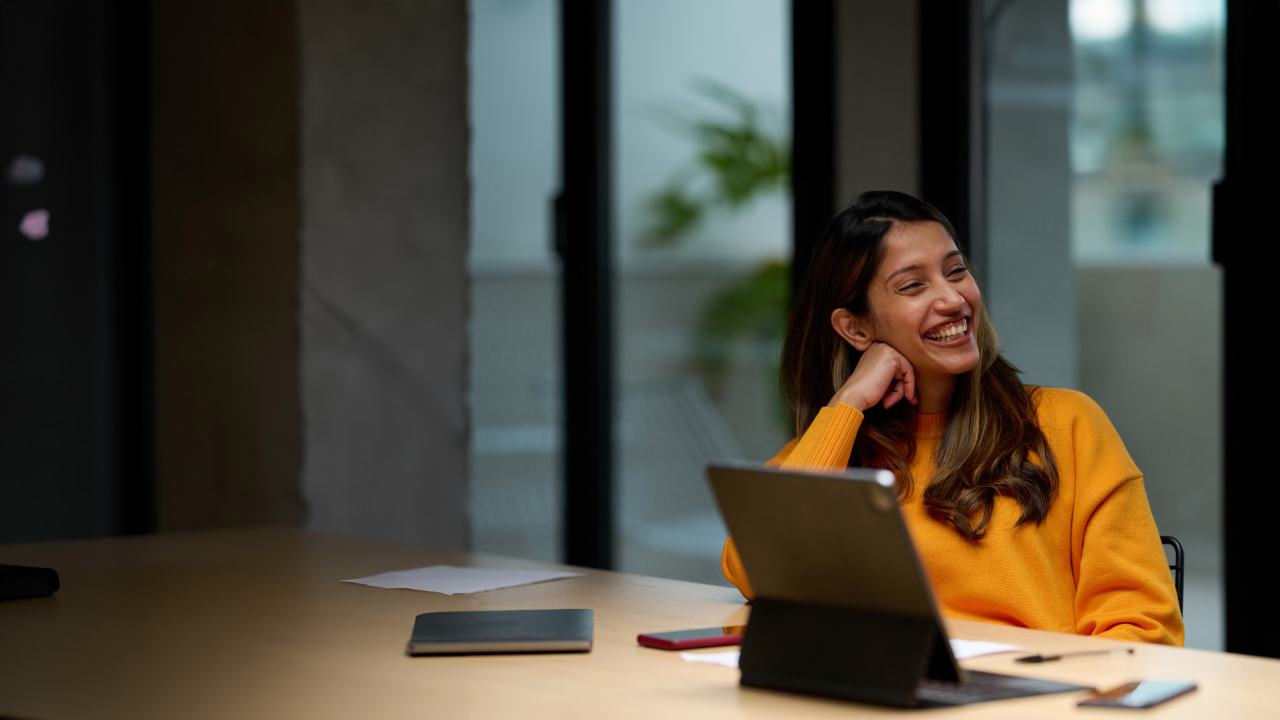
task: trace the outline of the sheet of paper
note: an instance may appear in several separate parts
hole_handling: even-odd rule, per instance
[[[684,660],[689,662],[710,664],[733,668],[738,667],[739,655],[739,651],[734,650],[732,651],[706,652],[701,653],[687,652],[682,652],[681,656]]]
[[[409,589],[440,593],[448,595],[479,592],[536,583],[583,575],[574,572],[521,569],[458,567],[442,565],[388,572],[361,578],[342,580],[344,582],[390,589]]]
[[[953,639],[950,641],[953,653],[958,660],[992,654],[1026,650],[1019,646],[993,642],[969,640]]]
[[[953,653],[958,660],[997,653],[1026,650],[1023,647],[993,642],[954,639],[950,641]],[[706,653],[682,652],[681,656],[685,661],[718,665],[726,667],[738,667],[739,651],[710,652]]]

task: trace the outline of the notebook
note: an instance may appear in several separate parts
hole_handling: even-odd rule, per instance
[[[850,469],[842,473],[817,473],[742,465],[712,465],[707,470],[712,489],[755,592],[740,661],[742,684],[847,698],[877,704],[900,706],[956,705],[989,700],[1084,690],[1083,686],[988,673],[967,672],[956,662],[930,586],[899,509],[892,473],[885,470]]]
[[[418,615],[405,652],[409,655],[518,653],[557,652],[586,652],[591,650],[593,637],[593,611],[589,609],[541,609],[533,610],[432,612]]]

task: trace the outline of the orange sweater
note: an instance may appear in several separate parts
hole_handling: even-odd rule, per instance
[[[945,421],[943,413],[917,415],[917,453],[910,466],[915,489],[902,503],[902,511],[943,613],[952,617],[1125,640],[1182,645],[1184,629],[1176,594],[1143,486],[1143,478],[1103,410],[1089,396],[1074,390],[1041,387],[1035,394],[1039,424],[1057,460],[1060,485],[1044,522],[1015,527],[1021,509],[1013,499],[999,496],[985,537],[977,543],[968,541],[950,526],[928,516],[921,500],[924,485],[936,470],[936,450]],[[798,469],[839,469],[847,466],[863,414],[841,403],[834,408],[823,408],[803,436],[790,442],[769,464]],[[732,539],[726,540],[722,557],[723,574],[749,598],[752,591]]]

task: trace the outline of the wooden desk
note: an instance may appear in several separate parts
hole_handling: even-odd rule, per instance
[[[0,547],[0,562],[55,567],[64,587],[51,598],[0,602],[0,716],[55,718],[289,718],[620,717],[841,717],[888,715],[892,710],[739,687],[737,670],[683,662],[678,654],[638,647],[634,638],[639,632],[739,623],[748,612],[733,589],[592,570],[584,577],[463,596],[380,589],[340,583],[340,579],[433,564],[546,567],[538,564],[277,529],[253,529]],[[1141,676],[1197,680],[1201,690],[1142,717],[1203,718],[1276,717],[1280,712],[1280,660],[1140,645],[1136,654],[1081,658],[1037,666],[1015,665],[1008,654],[965,662],[965,666],[1108,686]],[[409,658],[403,651],[416,613],[453,609],[507,609],[576,606],[596,609],[595,646],[590,654]],[[1137,717],[1116,711],[1075,709],[1076,695],[1059,695],[932,711],[951,717]],[[1104,647],[1107,641],[958,621],[948,624],[954,637],[1014,642],[1042,651]]]

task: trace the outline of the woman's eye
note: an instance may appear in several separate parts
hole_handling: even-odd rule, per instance
[[[920,283],[916,282],[915,283],[911,283],[900,288],[900,292],[909,292],[924,286]]]
[[[968,271],[966,266],[959,266],[950,271],[949,276],[958,276],[963,274]]]

